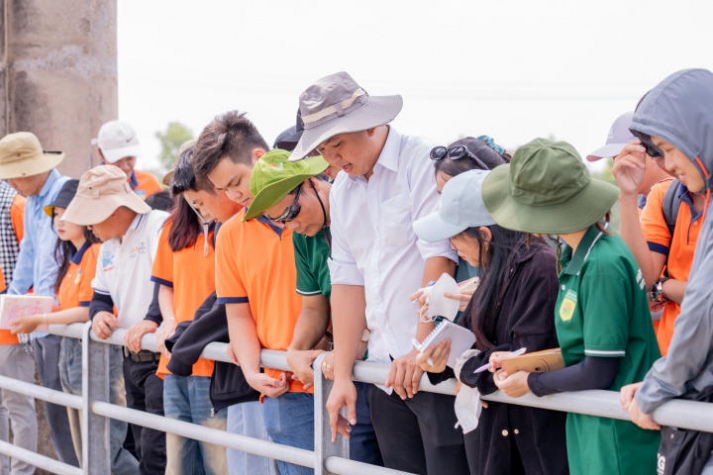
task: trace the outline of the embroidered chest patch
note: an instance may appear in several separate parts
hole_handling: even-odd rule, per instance
[[[560,305],[559,310],[559,316],[563,322],[569,321],[572,317],[574,313],[577,303],[577,293],[572,290],[568,290],[565,296]]]

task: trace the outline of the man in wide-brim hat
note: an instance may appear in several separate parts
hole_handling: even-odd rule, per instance
[[[462,434],[454,428],[453,397],[417,391],[423,371],[417,366],[413,338],[422,341],[433,328],[433,322],[417,322],[415,310],[405,303],[411,293],[447,272],[453,275],[456,257],[447,240],[428,243],[418,240],[412,229],[413,221],[437,209],[437,190],[428,145],[417,139],[403,135],[389,125],[403,107],[401,96],[371,96],[344,71],[317,80],[301,94],[299,108],[305,129],[289,160],[300,160],[317,149],[331,166],[341,170],[330,193],[332,244],[332,258],[329,263],[332,286],[331,298],[335,335],[334,386],[327,403],[333,438],[336,438],[340,409],[346,405],[349,423],[356,423],[355,406],[356,390],[351,378],[354,356],[365,327],[370,330],[368,353],[370,361],[393,362],[384,387],[371,386],[369,393],[371,416],[386,467],[421,473],[426,466],[428,473],[468,473]]]

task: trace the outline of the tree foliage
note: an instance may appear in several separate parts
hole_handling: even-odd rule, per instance
[[[192,130],[180,122],[170,122],[164,131],[157,131],[154,136],[161,142],[161,151],[159,157],[159,161],[164,169],[169,170],[173,168],[174,164],[178,157],[178,150],[183,143],[194,138]]]

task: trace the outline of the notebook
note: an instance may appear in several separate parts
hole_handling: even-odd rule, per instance
[[[54,304],[54,298],[47,296],[25,295],[6,295],[0,296],[0,329],[10,329],[10,325],[19,318],[26,315],[33,315],[47,313],[51,312]],[[47,331],[47,325],[39,325],[37,331]]]
[[[442,341],[447,339],[451,339],[451,347],[447,365],[453,368],[458,357],[464,352],[472,347],[475,342],[475,337],[472,331],[449,321],[444,319],[436,325],[433,331],[421,342],[414,340],[413,344],[419,351],[423,351],[432,345],[436,345]]]
[[[504,359],[503,358],[501,366],[509,375],[518,371],[537,372],[537,373],[555,371],[564,367],[563,359],[559,348],[553,348],[524,354]]]

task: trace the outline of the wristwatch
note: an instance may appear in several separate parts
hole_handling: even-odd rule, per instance
[[[660,304],[664,303],[668,301],[663,294],[663,283],[671,278],[669,277],[661,277],[653,284],[649,292],[649,296],[652,302]]]

